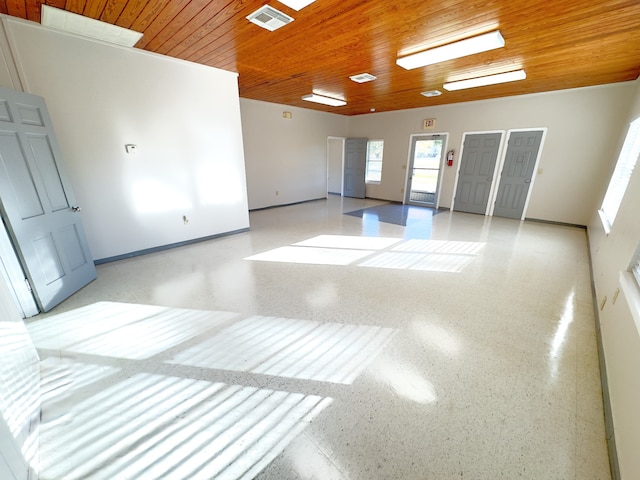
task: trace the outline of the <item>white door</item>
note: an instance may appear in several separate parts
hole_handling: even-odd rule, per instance
[[[95,268],[82,225],[80,209],[76,204],[69,179],[66,173],[44,100],[40,97],[0,87],[0,208],[13,244],[40,309],[45,312],[96,278]]]

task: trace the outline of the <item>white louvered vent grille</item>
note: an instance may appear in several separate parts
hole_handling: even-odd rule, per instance
[[[265,5],[248,16],[246,18],[253,23],[270,31],[273,31],[293,21],[293,18],[267,5]]]
[[[355,75],[350,77],[351,80],[358,83],[363,83],[375,80],[376,78],[378,78],[373,75],[366,73],[361,74]]]

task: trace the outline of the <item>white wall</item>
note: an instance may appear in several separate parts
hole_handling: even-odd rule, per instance
[[[24,90],[45,98],[82,213],[88,240],[95,260],[165,245],[247,228],[249,227],[241,124],[236,74],[137,50],[105,44],[57,32],[34,23],[3,16],[4,23]],[[125,151],[125,144],[137,144],[137,153],[129,156]]]
[[[632,82],[569,90],[399,111],[363,115],[351,118],[349,136],[356,137],[360,136],[385,140],[382,179],[380,185],[367,185],[367,196],[401,202],[403,198],[410,135],[418,133],[449,133],[447,149],[456,149],[455,167],[445,167],[439,206],[451,207],[462,137],[465,132],[547,127],[548,131],[539,166],[544,172],[536,178],[526,217],[584,225],[588,223],[595,206],[596,196],[593,192],[599,190],[608,165],[601,159],[609,154],[612,145],[602,139],[617,135],[628,107],[628,102],[633,90]],[[422,120],[426,118],[436,118],[436,126],[434,131],[422,131]]]
[[[345,116],[247,99],[241,99],[242,125],[244,140],[249,207],[253,209],[286,204],[327,197],[327,137],[332,136],[346,136],[349,119]],[[292,113],[292,119],[283,118],[284,110]]]
[[[0,275],[0,478],[26,480],[31,469],[33,475],[38,468],[39,425],[40,403],[40,383],[39,358],[16,307],[5,280]]]
[[[594,210],[589,226],[589,234],[598,306],[607,298],[604,308],[599,312],[601,332],[614,425],[615,440],[622,479],[640,479],[640,458],[638,451],[640,440],[640,333],[631,313],[627,296],[623,290],[614,302],[616,291],[620,288],[619,273],[626,271],[640,242],[640,163],[635,169],[610,234],[606,236],[599,217]],[[603,178],[601,194],[595,197],[599,208],[630,122],[640,116],[640,80],[634,82],[635,95],[629,102],[630,110],[624,117],[623,127],[615,134],[602,140],[617,147],[611,154],[601,159],[607,171]],[[640,298],[640,289],[636,289],[636,297]]]

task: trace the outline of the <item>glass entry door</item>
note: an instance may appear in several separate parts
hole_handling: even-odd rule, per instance
[[[440,182],[440,171],[442,167],[443,153],[446,137],[443,135],[412,135],[409,170],[406,187],[405,203],[409,204],[436,207]]]

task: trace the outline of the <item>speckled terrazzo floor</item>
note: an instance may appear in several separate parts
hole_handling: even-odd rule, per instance
[[[381,221],[374,215],[345,215],[383,202],[332,197],[326,200],[251,213],[251,232],[98,266],[98,279],[48,314],[29,320],[28,327],[42,359],[43,409],[41,440],[41,479],[302,479],[556,479],[605,480],[609,477],[585,230],[576,228],[444,212],[401,225]]]

